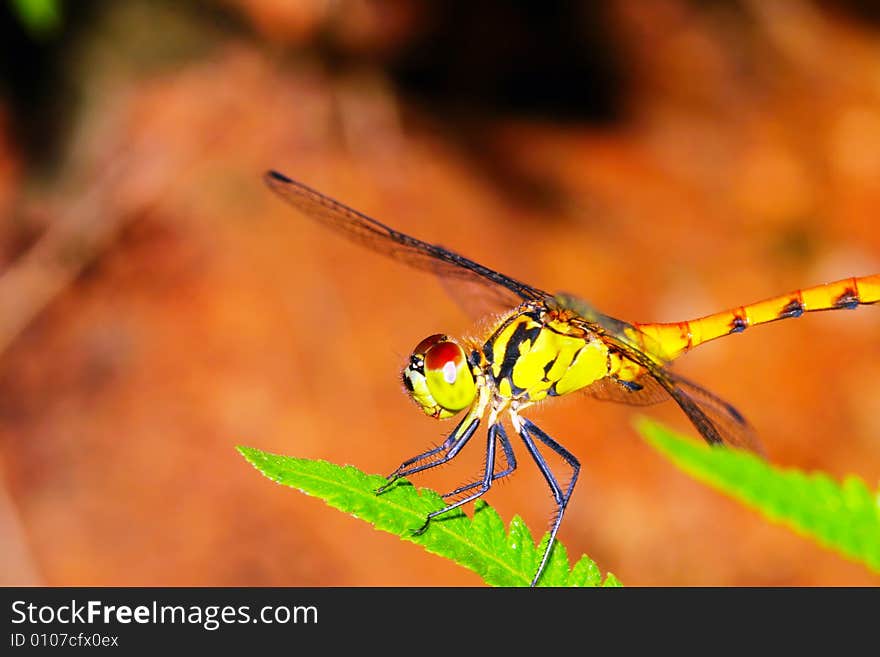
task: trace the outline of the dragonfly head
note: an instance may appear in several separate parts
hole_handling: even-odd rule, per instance
[[[403,382],[409,394],[427,415],[440,419],[448,418],[471,405],[476,395],[476,386],[464,351],[458,343],[444,335],[436,334],[421,341],[414,349],[402,373]]]

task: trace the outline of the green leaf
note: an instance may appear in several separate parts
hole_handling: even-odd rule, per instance
[[[52,35],[57,31],[61,23],[61,10],[59,0],[12,0],[11,5],[18,15],[19,19],[34,38],[43,39]]]
[[[278,483],[299,489],[303,493],[321,498],[329,505],[368,522],[378,529],[392,533],[405,540],[419,544],[428,551],[449,559],[479,574],[486,583],[495,586],[528,586],[536,570],[541,555],[527,526],[518,516],[514,517],[506,531],[503,522],[495,510],[481,500],[475,504],[472,519],[458,509],[434,520],[423,534],[414,536],[413,531],[422,525],[428,513],[443,507],[444,503],[439,494],[427,489],[416,489],[403,480],[379,496],[374,491],[386,482],[384,477],[366,474],[351,466],[340,466],[324,461],[281,456],[246,447],[238,447],[238,451],[265,476]],[[565,548],[557,541],[540,582],[540,586],[620,586],[620,582],[610,573],[603,581],[597,565],[584,555],[571,570]]]
[[[880,572],[880,494],[871,491],[863,481],[851,475],[838,484],[823,472],[808,474],[798,470],[775,467],[754,455],[737,450],[714,448],[677,435],[659,424],[643,418],[636,423],[640,433],[657,449],[685,472],[757,510],[768,519],[786,526],[805,536],[854,560],[866,564],[870,569]]]

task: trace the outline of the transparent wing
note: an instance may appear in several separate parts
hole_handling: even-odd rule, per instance
[[[697,384],[663,367],[654,366],[654,371],[648,369],[643,376],[630,383],[623,383],[610,378],[603,379],[586,389],[586,393],[600,400],[636,405],[651,405],[671,398],[678,404],[704,439],[711,444],[722,444],[751,451],[763,456],[765,452],[753,428],[734,406]]]
[[[607,378],[603,379],[586,389],[586,393],[597,399],[640,406],[655,404],[672,398],[676,401],[706,441],[711,444],[720,443],[764,455],[764,450],[753,428],[736,408],[713,393],[666,368],[662,368],[658,377],[648,372],[635,381],[635,386]]]
[[[512,292],[508,288],[495,285],[487,285],[483,278],[465,279],[459,277],[453,278],[437,272],[438,280],[447,296],[469,317],[474,320],[479,320],[484,317],[503,314],[523,302],[520,296]]]
[[[714,443],[713,435],[717,434],[723,443],[738,448],[748,450],[765,457],[765,451],[753,428],[735,407],[708,390],[664,368],[664,374],[672,383],[674,387],[669,391],[671,395],[688,416],[691,421],[709,443]],[[707,420],[710,426],[705,426]]]
[[[310,218],[326,226],[352,241],[415,268],[432,273],[444,279],[448,290],[456,281],[471,285],[475,284],[485,288],[483,295],[493,303],[509,309],[527,301],[548,301],[552,295],[508,277],[442,247],[424,242],[396,230],[275,171],[269,171],[264,176],[264,183],[284,200]]]
[[[621,382],[609,377],[603,378],[587,387],[584,392],[592,397],[601,401],[607,401],[636,406],[644,406],[656,404],[670,399],[669,392],[647,373],[634,382],[639,388]]]

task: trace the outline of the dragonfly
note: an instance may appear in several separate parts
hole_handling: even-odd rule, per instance
[[[816,311],[852,309],[880,301],[880,274],[855,277],[803,289],[695,319],[671,323],[639,323],[623,321],[603,314],[572,294],[552,294],[495,271],[446,248],[411,237],[278,172],[268,170],[263,179],[270,189],[302,214],[354,242],[414,268],[440,277],[448,291],[479,290],[483,308],[497,309],[480,338],[456,339],[445,334],[434,334],[417,343],[401,372],[402,383],[418,407],[431,418],[446,419],[464,414],[441,444],[403,461],[376,492],[382,494],[401,479],[450,462],[486,422],[485,467],[480,478],[443,495],[449,503],[428,515],[416,534],[426,532],[431,521],[486,494],[494,482],[513,473],[517,466],[516,456],[503,422],[505,415],[552,491],[556,509],[531,586],[539,584],[581,469],[577,457],[521,413],[548,399],[581,391],[598,399],[646,406],[672,398],[708,444],[764,453],[755,431],[733,405],[669,368],[673,360],[703,343],[759,325]],[[538,445],[556,454],[571,472],[567,479],[561,478],[552,470]]]

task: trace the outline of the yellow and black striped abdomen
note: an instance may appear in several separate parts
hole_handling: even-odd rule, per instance
[[[880,301],[880,274],[870,276],[850,278],[823,285],[807,288],[752,304],[727,310],[697,319],[675,323],[633,324],[635,328],[652,340],[653,344],[643,346],[653,351],[659,350],[664,358],[671,359],[705,342],[727,335],[741,332],[750,327],[782,319],[799,317],[808,312],[842,309],[854,309],[861,305],[870,305]]]
[[[523,313],[508,321],[484,346],[484,355],[490,364],[489,370],[496,383],[496,388],[503,397],[539,401],[548,396],[562,395],[587,386],[608,374],[608,348],[601,340],[562,321],[540,322],[538,313]]]

